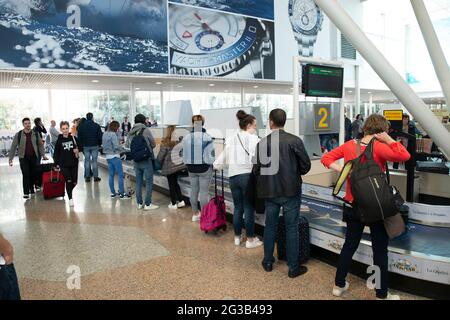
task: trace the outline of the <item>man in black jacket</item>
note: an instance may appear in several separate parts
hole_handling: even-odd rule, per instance
[[[275,109],[270,112],[269,120],[272,133],[258,143],[255,158],[255,173],[258,177],[257,182],[257,193],[259,198],[265,199],[266,215],[264,235],[264,259],[262,263],[264,269],[268,272],[272,271],[272,267],[274,260],[273,254],[280,210],[282,207],[286,226],[286,247],[289,271],[289,277],[294,278],[307,272],[307,268],[299,265],[299,235],[298,230],[301,199],[302,175],[308,173],[311,167],[310,159],[300,138],[284,131],[284,127],[286,120],[286,112],[280,109]]]
[[[98,176],[98,163],[97,163],[99,148],[102,143],[102,133],[100,125],[99,125],[93,121],[93,113],[87,113],[86,117],[86,121],[81,124],[78,129],[78,138],[79,142],[83,148],[84,160],[84,177],[86,182],[91,182],[91,172],[94,177],[94,181],[97,182],[101,180]]]

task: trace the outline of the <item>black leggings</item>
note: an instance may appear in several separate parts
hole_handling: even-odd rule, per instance
[[[61,170],[65,180],[66,185],[66,189],[69,199],[72,199],[73,190],[77,184],[78,178],[78,166],[73,166],[75,167],[61,167]]]
[[[178,183],[178,181],[179,171],[175,173],[167,176],[169,187],[171,201],[172,205],[176,205],[177,201],[181,202],[183,200],[180,187]]]

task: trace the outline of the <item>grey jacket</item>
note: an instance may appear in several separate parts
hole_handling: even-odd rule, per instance
[[[182,151],[182,145],[179,143],[172,148],[161,145],[160,150],[157,157],[161,164],[161,175],[166,176],[177,172],[186,169],[186,165],[183,162],[182,157],[180,154]]]
[[[18,147],[18,155],[20,159],[23,159],[25,155],[26,137],[22,130],[15,134],[9,154],[9,160],[13,160]],[[45,155],[45,151],[43,143],[37,132],[31,129],[32,137],[32,143],[34,151],[38,159]],[[19,142],[19,134],[21,134],[20,143]]]
[[[155,141],[150,129],[146,125],[139,123],[135,124],[129,133],[126,140],[125,144],[125,148],[130,149],[132,139],[135,136],[143,129],[146,129],[143,131],[143,135],[149,147],[151,148],[152,152],[156,145]],[[153,160],[154,159],[154,155],[152,155]]]
[[[102,139],[103,153],[106,155],[115,155],[119,154],[125,150],[120,146],[118,137],[116,133],[108,131],[103,134]]]

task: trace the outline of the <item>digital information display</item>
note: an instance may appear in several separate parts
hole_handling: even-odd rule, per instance
[[[342,68],[325,66],[306,64],[303,69],[302,86],[302,91],[306,96],[323,97],[342,98],[344,69]]]

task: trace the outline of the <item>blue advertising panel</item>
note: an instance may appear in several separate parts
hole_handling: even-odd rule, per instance
[[[168,73],[167,20],[167,0],[0,0],[0,68],[62,69],[83,70],[107,72],[161,73]]]
[[[212,9],[245,15],[255,17],[272,20],[274,20],[274,0],[170,0],[170,2],[202,7]]]

